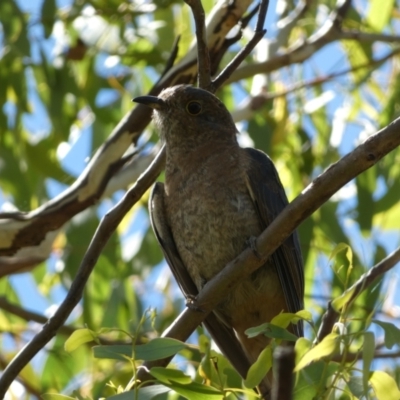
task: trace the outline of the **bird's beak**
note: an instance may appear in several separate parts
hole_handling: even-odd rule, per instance
[[[165,102],[161,98],[154,96],[140,96],[135,98],[131,101],[143,104],[154,109],[159,109],[163,108],[164,105],[165,107]]]

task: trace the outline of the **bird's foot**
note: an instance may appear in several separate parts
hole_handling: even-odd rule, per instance
[[[205,312],[204,310],[200,308],[197,304],[197,296],[188,294],[190,295],[186,295],[186,306],[193,311],[201,312]]]
[[[257,248],[256,242],[257,238],[253,236],[249,237],[246,242],[247,244],[253,252],[256,257],[261,260],[262,258],[262,257]]]

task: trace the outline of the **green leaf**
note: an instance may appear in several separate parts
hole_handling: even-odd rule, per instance
[[[295,315],[306,321],[312,322],[313,321],[312,317],[312,313],[306,310],[301,310],[297,312],[296,311]]]
[[[132,345],[103,345],[101,346],[95,346],[92,348],[94,357],[96,358],[113,359],[122,361],[126,361],[127,357],[132,359],[133,348],[132,350]]]
[[[378,400],[400,400],[400,391],[394,379],[389,375],[385,372],[381,371],[375,371],[370,374],[369,381],[375,393]]]
[[[309,312],[305,310],[301,310],[295,313],[281,313],[276,316],[271,320],[271,324],[284,328],[285,328],[291,323],[297,323],[300,319],[308,321],[312,321],[312,314]]]
[[[272,350],[270,345],[269,345],[261,352],[256,361],[250,368],[247,374],[246,378],[244,382],[245,387],[249,388],[253,388],[257,386],[262,380],[266,375],[272,366]]]
[[[368,380],[370,372],[370,367],[372,362],[374,358],[375,344],[375,338],[373,332],[364,332],[363,355],[363,387],[365,395],[367,394],[368,390]]]
[[[56,5],[55,0],[44,0],[42,7],[41,13],[42,15],[42,22],[44,27],[45,35],[46,40],[50,35],[52,32],[53,27],[55,19]]]
[[[297,376],[293,393],[293,400],[300,400],[321,399],[325,396],[318,396],[318,392],[319,392],[328,385],[328,380],[335,375],[340,367],[338,363],[331,362],[328,364],[322,361],[319,361],[306,367],[299,372]]]
[[[185,374],[180,370],[168,368],[160,367],[154,367],[150,369],[150,374],[156,378],[160,381],[166,384],[174,383],[188,384],[192,381],[191,377]]]
[[[329,257],[329,260],[331,260],[335,258],[340,252],[345,251],[346,251],[346,257],[347,255],[347,251],[351,251],[351,249],[349,245],[345,243],[338,243],[334,249],[332,251]]]
[[[385,333],[385,346],[389,349],[390,349],[396,344],[400,345],[400,330],[396,326],[391,323],[381,321],[377,320],[373,320],[371,321],[380,326],[384,329]]]
[[[117,345],[95,346],[93,347],[94,357],[99,358],[104,358],[122,360],[126,360],[126,357],[138,360],[152,361],[172,356],[186,347],[184,343],[174,339],[166,338],[155,338],[148,343],[143,345],[138,345],[133,348],[132,345]]]
[[[276,122],[271,118],[267,110],[263,111],[257,113],[254,118],[249,121],[248,126],[248,132],[254,142],[254,147],[262,150],[269,154],[271,153],[272,147],[272,143],[271,143],[274,130],[276,126]]]
[[[64,349],[68,352],[72,352],[83,344],[90,342],[96,339],[96,335],[95,332],[89,329],[85,328],[81,329],[79,329],[74,331],[66,341],[64,345]]]
[[[285,340],[291,341],[295,341],[299,338],[285,329],[279,326],[275,325],[271,323],[265,323],[259,326],[247,329],[245,332],[248,337],[251,338],[255,337],[261,334],[265,335],[266,337]]]
[[[157,396],[171,391],[169,387],[162,385],[154,385],[141,388],[136,392],[128,391],[111,396],[106,398],[108,400],[150,400],[157,399]],[[137,392],[137,396],[135,396],[136,394]]]
[[[351,376],[349,380],[347,381],[347,385],[352,394],[357,398],[361,398],[366,395],[364,394],[366,393],[364,389],[363,378],[359,376]]]
[[[365,233],[369,233],[372,227],[372,223],[375,207],[375,202],[373,198],[373,195],[376,188],[377,177],[376,176],[376,168],[371,168],[361,174],[356,178],[357,194],[358,201],[357,212],[357,220],[360,226],[361,230]]]
[[[193,382],[188,385],[182,385],[177,383],[173,383],[168,386],[184,397],[189,400],[223,400],[224,396],[223,392],[216,389],[210,386],[208,386],[195,382]]]
[[[335,333],[331,333],[324,338],[323,341],[318,344],[308,352],[307,352],[296,366],[294,370],[295,372],[299,371],[305,367],[309,364],[322,358],[331,356],[337,353],[339,345],[340,336]]]
[[[375,214],[373,220],[373,225],[379,227],[384,230],[391,230],[398,229],[398,222],[400,219],[400,202],[396,202],[398,203],[389,209],[380,213]]]

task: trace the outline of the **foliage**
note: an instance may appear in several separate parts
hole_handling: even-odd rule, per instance
[[[286,328],[293,317],[306,320],[306,338],[297,339],[294,399],[328,398],[333,399],[399,399],[400,366],[398,361],[400,341],[398,325],[400,299],[395,287],[397,276],[393,271],[360,294],[348,307],[343,294],[361,275],[399,245],[400,152],[396,150],[344,188],[299,227],[306,277],[305,312],[299,315],[281,315],[269,325],[256,328],[251,334],[268,334],[273,340],[249,373],[244,386],[239,375],[213,346],[201,326],[187,344],[175,340],[155,339],[171,324],[185,304],[167,267],[148,221],[147,194],[130,210],[106,246],[85,289],[83,300],[54,340],[21,372],[19,383],[14,383],[9,398],[26,398],[46,393],[46,399],[108,397],[120,400],[131,398],[137,371],[143,361],[178,354],[168,368],[153,367],[149,372],[156,386],[135,386],[135,399],[165,398],[214,399],[257,398],[251,389],[271,366],[274,348],[284,339],[293,340]],[[0,202],[4,211],[36,209],[69,188],[124,115],[132,109],[131,98],[148,92],[162,73],[177,36],[181,37],[176,63],[188,53],[195,32],[188,6],[178,1],[123,2],[111,0],[57,2],[46,0],[40,5],[21,1],[1,0],[0,5],[1,38],[0,89]],[[363,139],[399,116],[400,73],[398,60],[399,42],[399,11],[393,0],[353,3],[343,22],[343,34],[328,38],[319,48],[267,70],[265,64],[267,47],[270,61],[291,49],[317,31],[322,34],[330,12],[339,6],[332,1],[311,2],[291,25],[284,18],[295,11],[289,0],[279,15],[272,2],[268,17],[268,35],[232,78],[234,83],[224,86],[219,94],[241,127],[240,142],[266,151],[275,162],[290,199],[296,197],[321,172],[356,146]],[[65,296],[102,216],[121,198],[126,182],[93,206],[71,218],[57,234],[47,255],[35,262],[36,252],[27,250],[25,274],[1,273],[0,364],[3,369],[18,351],[38,330],[38,325]],[[313,342],[330,299],[341,315],[332,332],[314,347]],[[136,145],[140,154],[148,155],[158,140],[151,124]],[[228,50],[221,62],[225,65],[248,40],[243,39]],[[395,355],[390,363],[379,361],[385,347]],[[12,257],[0,257],[0,268],[5,268]],[[207,14],[215,5],[207,0],[202,2]]]

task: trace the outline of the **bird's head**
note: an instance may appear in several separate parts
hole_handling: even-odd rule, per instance
[[[186,140],[193,142],[202,141],[224,137],[235,138],[237,130],[230,114],[223,103],[215,96],[211,93],[205,90],[186,85],[173,86],[162,91],[159,96],[142,96],[134,98],[133,101],[153,108],[153,119],[160,132],[162,138],[166,141],[167,145],[172,142]]]

